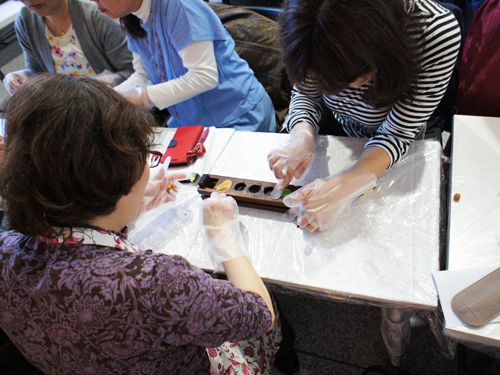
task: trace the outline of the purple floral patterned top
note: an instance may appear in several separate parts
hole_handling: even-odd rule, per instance
[[[256,337],[265,333],[271,324],[271,314],[264,300],[257,294],[243,291],[226,281],[215,280],[180,256],[172,256],[145,251],[131,252],[125,234],[87,228],[82,231],[83,235],[62,243],[55,241],[49,242],[13,231],[0,234],[0,325],[26,358],[46,374],[132,374],[136,375],[175,374],[209,374],[209,364],[205,348],[219,346],[225,341]]]

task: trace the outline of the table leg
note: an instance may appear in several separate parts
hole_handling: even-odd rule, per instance
[[[388,308],[381,308],[382,316],[382,320],[381,333],[388,352],[389,358],[393,365],[398,367],[402,365],[406,349],[410,341],[411,333],[410,318],[415,313],[411,310]]]

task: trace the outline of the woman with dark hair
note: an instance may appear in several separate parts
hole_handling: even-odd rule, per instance
[[[127,47],[126,36],[119,24],[101,14],[91,2],[84,0],[21,0],[26,7],[22,8],[16,18],[15,29],[19,42],[23,50],[27,69],[17,71],[7,74],[4,80],[4,84],[8,92],[12,95],[27,79],[35,74],[43,72],[50,72],[71,75],[76,77],[85,76],[101,80],[112,86],[122,83],[133,73],[132,55]]]
[[[276,128],[274,109],[270,98],[262,85],[258,82],[249,66],[235,51],[235,44],[218,17],[203,0],[92,0],[97,2],[99,9],[111,17],[121,17],[121,21],[129,36],[129,47],[133,52],[135,73],[125,82],[116,89],[134,103],[168,110],[172,116],[168,127],[175,127],[200,124],[205,126],[228,127],[250,131],[274,132]],[[145,86],[149,79],[153,85]]]
[[[149,115],[101,82],[86,78],[77,79],[61,75],[39,75],[22,86],[5,105],[6,147],[0,175],[0,191],[12,230],[0,235],[0,325],[26,358],[46,374],[90,373],[109,374],[205,374],[226,373],[268,373],[281,338],[269,293],[250,263],[239,229],[236,204],[231,198],[220,195],[204,201],[202,207],[202,225],[216,269],[225,271],[229,281],[215,280],[180,256],[142,251],[127,240],[127,224],[135,218],[148,191],[149,170],[160,160],[149,156],[154,123]]]
[[[413,140],[422,138],[426,129],[426,123],[445,93],[460,47],[460,32],[458,24],[452,13],[431,0],[285,0],[280,20],[279,38],[285,67],[294,85],[289,113],[285,125],[290,135],[289,143],[284,149],[271,151],[268,156],[269,166],[280,181],[277,191],[288,185],[293,177],[300,178],[311,165],[315,154],[315,136],[318,132],[323,104],[332,113],[338,130],[334,135],[369,138],[361,156],[353,167],[335,176],[318,180],[287,197],[286,202],[291,208],[290,212],[298,216],[298,225],[311,231],[328,227],[352,200],[374,187],[378,176],[402,158]]]

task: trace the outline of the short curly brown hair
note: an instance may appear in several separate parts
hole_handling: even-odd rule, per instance
[[[75,78],[59,74],[41,74],[29,80],[7,101],[4,113],[6,124],[6,147],[0,175],[0,194],[3,199],[10,226],[17,231],[29,235],[52,235],[52,226],[65,227],[83,227],[96,217],[107,215],[113,212],[119,199],[130,192],[143,173],[154,134],[154,120],[145,110],[135,106],[115,91],[99,81],[88,78]]]

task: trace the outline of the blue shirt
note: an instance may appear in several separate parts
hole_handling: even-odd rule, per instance
[[[187,73],[178,52],[196,41],[213,40],[214,49],[218,72],[218,84],[215,88],[168,108],[174,119],[174,127],[196,125],[223,127],[234,125],[234,120],[250,112],[261,100],[265,93],[263,86],[258,82],[246,61],[242,60],[235,51],[235,45],[233,40],[224,28],[217,15],[201,0],[153,0],[151,5],[154,27],[157,34],[157,43],[154,35],[151,20],[141,24],[148,34],[146,39],[136,39],[129,37],[129,48],[140,55],[152,84],[161,84],[159,69],[161,69],[166,81],[180,77]],[[163,62],[160,65],[160,55]]]

